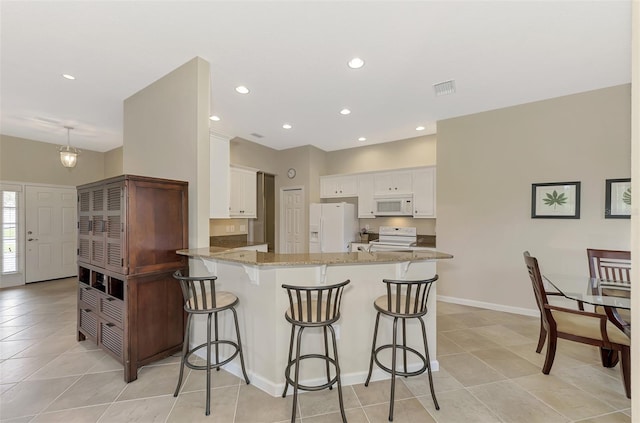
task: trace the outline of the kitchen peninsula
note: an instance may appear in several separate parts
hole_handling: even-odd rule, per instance
[[[287,360],[290,326],[283,315],[289,306],[285,291],[281,288],[282,284],[304,285],[329,284],[351,280],[344,293],[340,319],[335,326],[338,339],[339,359],[342,372],[342,384],[347,385],[364,382],[368,369],[375,315],[373,304],[375,298],[386,293],[381,279],[424,279],[432,277],[436,272],[436,260],[451,259],[452,255],[435,251],[326,253],[298,254],[281,254],[247,250],[213,247],[197,249],[178,250],[178,254],[202,261],[209,273],[217,276],[217,289],[232,292],[239,297],[238,315],[247,369],[252,384],[274,396],[280,395],[284,386],[284,371]],[[436,292],[432,291],[429,298],[429,312],[425,319],[433,369],[437,371],[436,350],[436,327],[435,314]],[[301,379],[312,385],[324,377],[324,367],[318,362],[301,367]],[[407,345],[420,350],[419,325],[407,323]],[[221,334],[234,338],[231,316],[220,315]],[[206,335],[204,321],[194,321],[193,343],[201,343]],[[391,321],[382,320],[378,343],[387,342],[391,339]],[[322,334],[319,330],[309,336],[309,348],[323,350]],[[241,374],[240,367],[235,360],[224,368],[237,375]],[[418,360],[409,353],[408,358],[409,368],[419,367]],[[373,380],[385,378],[389,375],[377,369],[373,375]]]

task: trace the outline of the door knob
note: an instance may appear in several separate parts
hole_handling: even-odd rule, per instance
[[[28,241],[36,241],[39,239],[29,238],[28,237]]]

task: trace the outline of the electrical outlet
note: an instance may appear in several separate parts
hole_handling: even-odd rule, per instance
[[[368,224],[367,225],[366,223],[365,228],[368,232],[370,228],[370,225]]]

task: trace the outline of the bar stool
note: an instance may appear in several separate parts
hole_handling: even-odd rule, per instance
[[[215,284],[217,276],[184,276],[178,269],[173,276],[180,282],[185,303],[184,308],[187,314],[187,322],[184,337],[181,364],[178,383],[173,397],[177,397],[182,383],[184,369],[185,365],[191,369],[207,371],[206,386],[206,405],[205,414],[210,415],[210,383],[211,369],[215,368],[219,371],[220,367],[229,362],[239,355],[243,374],[246,383],[250,384],[245,368],[244,360],[236,310],[235,307],[239,302],[238,298],[230,292],[217,292]],[[207,341],[189,350],[189,336],[193,315],[207,314]],[[229,340],[220,340],[218,334],[218,313],[229,309],[233,314],[236,332],[237,342]],[[197,365],[189,361],[189,357],[200,349],[206,347],[206,365]],[[219,349],[220,344],[230,345],[233,349],[232,355],[220,362]],[[211,340],[211,321],[214,316],[214,341]],[[211,362],[211,346],[215,345],[215,362]]]
[[[332,389],[333,385],[337,383],[340,410],[343,422],[347,421],[345,416],[340,377],[340,371],[335,332],[332,324],[340,319],[340,309],[343,289],[351,280],[347,280],[340,283],[328,286],[305,287],[288,285],[281,285],[287,291],[289,302],[289,308],[285,314],[285,319],[291,323],[291,331],[288,360],[285,372],[285,385],[282,397],[285,397],[289,385],[293,386],[293,408],[291,422],[295,422],[297,402],[298,389],[309,391],[317,391],[327,388]],[[309,358],[325,360],[327,383],[313,386],[299,384],[299,370],[301,361]],[[322,327],[324,336],[324,354],[300,354],[302,334],[306,328]],[[327,329],[332,335],[333,359],[329,356]],[[295,358],[293,358],[293,346],[296,327],[298,329]],[[335,367],[335,377],[331,378],[330,373],[330,364]],[[290,375],[292,366],[294,366],[294,375],[293,380]]]
[[[369,372],[365,383],[367,387],[371,377],[374,361],[383,370],[391,374],[391,385],[389,421],[393,421],[395,386],[395,379],[396,375],[408,377],[422,374],[427,369],[431,393],[436,410],[440,409],[434,389],[427,340],[425,325],[423,317],[427,312],[427,302],[430,290],[434,282],[439,278],[436,274],[432,279],[411,281],[383,279],[386,286],[387,294],[379,297],[374,301],[374,306],[377,311],[371,354]],[[424,354],[406,345],[406,319],[412,319],[417,318],[421,324],[424,347]],[[382,345],[376,348],[377,333],[381,314],[393,317],[393,335],[391,344]],[[411,352],[424,362],[421,368],[410,373],[407,369],[407,352]],[[377,354],[386,349],[392,349],[391,368],[381,364]],[[403,358],[403,371],[397,370],[396,357],[398,349],[402,350]],[[397,342],[397,327],[398,319],[402,320],[402,333],[403,340],[400,346]]]

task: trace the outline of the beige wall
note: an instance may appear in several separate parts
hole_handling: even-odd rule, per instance
[[[279,151],[241,138],[235,137],[230,142],[230,163],[234,165],[243,166],[258,169],[266,173],[275,174],[279,171]]]
[[[528,250],[539,259],[544,272],[587,274],[586,248],[630,249],[630,221],[625,219],[604,219],[605,179],[630,177],[630,85],[624,85],[451,119],[438,122],[437,223],[437,249],[453,254],[456,258],[438,265],[440,295],[482,303],[489,303],[530,310],[536,309],[530,283],[523,264],[522,251]],[[576,220],[558,219],[530,219],[531,183],[582,181],[581,218]]]
[[[84,150],[80,153],[76,168],[64,168],[59,160],[58,145],[4,135],[0,135],[0,180],[9,181],[45,184],[75,186],[99,180],[104,178],[104,153]]]
[[[436,164],[436,135],[427,135],[388,143],[378,144],[328,152],[326,154],[326,165],[325,174],[353,173],[411,167],[427,166]]]
[[[123,147],[119,147],[104,153],[105,173],[105,178],[107,178],[124,174],[123,169]]]
[[[209,75],[209,64],[200,58],[195,58],[177,69],[128,98],[124,101],[123,154],[123,169],[125,173],[188,181],[189,185],[189,243],[191,248],[209,246],[209,201],[210,181],[209,177],[210,159],[209,130],[208,126],[210,86]]]

